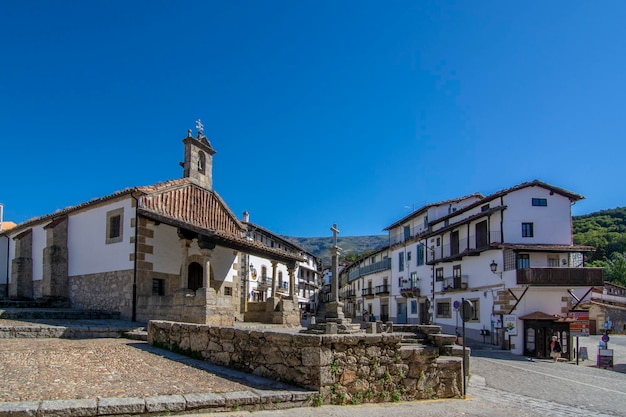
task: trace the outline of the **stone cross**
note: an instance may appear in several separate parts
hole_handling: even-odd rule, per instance
[[[204,127],[200,119],[199,118],[196,122],[196,128],[197,128],[199,133],[202,134],[204,129]]]
[[[334,225],[329,229],[333,232],[334,246],[335,247],[337,247],[337,234],[341,232],[337,229],[337,225],[336,224],[332,224]]]

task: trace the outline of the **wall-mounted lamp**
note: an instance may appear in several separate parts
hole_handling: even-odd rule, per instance
[[[498,275],[502,280],[502,272],[497,272],[498,266],[498,264],[494,261],[493,259],[490,265],[491,272],[496,275]]]

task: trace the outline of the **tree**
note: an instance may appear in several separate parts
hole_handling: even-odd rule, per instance
[[[605,277],[607,280],[619,285],[626,286],[626,255],[618,252],[613,252],[608,260],[600,263],[605,269]]]

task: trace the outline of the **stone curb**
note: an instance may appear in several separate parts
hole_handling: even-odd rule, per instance
[[[220,393],[197,393],[178,395],[166,395],[141,398],[110,398],[63,400],[50,400],[23,402],[0,402],[0,417],[88,417],[130,415],[140,415],[148,413],[160,413],[194,411],[219,412],[233,410],[265,410],[295,408],[310,405],[310,400],[318,391],[284,391],[252,389],[247,391]]]

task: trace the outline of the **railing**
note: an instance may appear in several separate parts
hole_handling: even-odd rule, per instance
[[[406,241],[411,239],[425,232],[430,230],[422,225],[418,226],[412,227],[409,236],[405,235],[404,230],[396,234],[390,235],[390,244],[392,245]]]
[[[391,269],[391,258],[386,258],[381,261],[371,264],[360,267],[357,267],[350,271],[349,276],[349,281],[352,281],[360,277],[370,274],[382,271]]]
[[[428,251],[428,256],[427,260],[429,264],[435,261],[452,257],[461,257],[473,254],[476,254],[489,248],[489,244],[497,244],[502,243],[500,231],[491,231],[489,234],[488,244],[477,247],[476,242],[476,235],[469,235],[469,243],[467,237],[462,236],[459,238],[458,247],[454,247],[449,243],[438,247],[430,245],[431,250]],[[450,238],[450,233],[446,232],[444,236],[448,243]]]
[[[604,268],[560,268],[556,267],[554,268],[530,268],[517,270],[517,284],[531,285],[536,286],[602,286],[604,283]]]
[[[389,294],[389,285],[387,284],[382,284],[384,285],[377,286],[375,287],[375,291],[376,295],[387,294]]]
[[[409,298],[413,298],[421,296],[420,295],[420,288],[418,287],[418,283],[417,281],[413,282],[410,280],[405,281],[407,282],[401,282],[400,288],[400,292],[402,296]]]
[[[375,294],[374,293],[374,288],[369,288],[363,288],[362,291],[362,296],[372,296],[372,298]]]
[[[443,285],[442,289],[445,291],[452,290],[463,290],[467,289],[468,285],[468,275],[462,275],[455,277],[445,277],[442,285]]]
[[[347,289],[341,292],[341,298],[346,299],[350,299],[355,297],[356,296],[356,292],[355,290],[350,288],[351,289]]]

